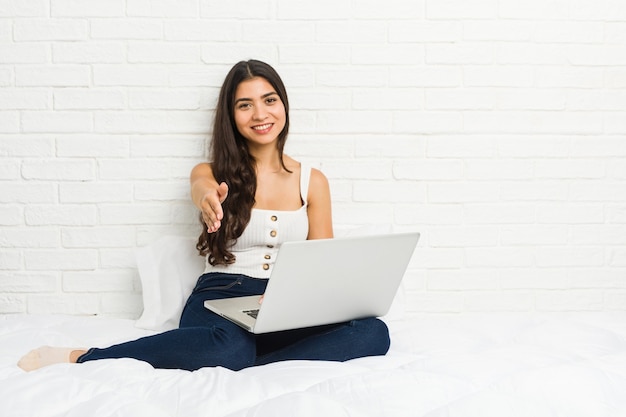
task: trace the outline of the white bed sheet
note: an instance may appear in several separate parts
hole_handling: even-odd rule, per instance
[[[22,372],[15,364],[23,353],[42,344],[62,346],[102,346],[154,333],[136,328],[131,320],[65,316],[0,316],[0,417],[69,416],[221,416],[234,417],[305,416],[518,417],[577,417],[626,416],[626,313],[516,314],[493,313],[421,318],[390,322],[392,349],[386,357],[365,358],[342,363],[303,361],[282,362],[235,372],[221,368],[205,368],[194,372],[154,369],[146,363],[130,359],[94,361],[79,365],[56,365],[29,373]]]

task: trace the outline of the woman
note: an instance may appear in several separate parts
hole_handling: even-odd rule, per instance
[[[343,361],[364,356],[385,355],[389,347],[388,329],[383,322],[375,318],[256,336],[204,308],[204,300],[241,296],[258,295],[261,302],[278,248],[285,241],[333,237],[329,183],[320,171],[308,168],[283,153],[289,126],[289,107],[285,88],[279,76],[270,65],[251,59],[237,63],[228,74],[221,89],[216,111],[211,146],[211,163],[202,163],[193,168],[190,177],[192,200],[200,211],[203,230],[197,244],[200,254],[206,257],[206,269],[186,303],[178,329],[105,348],[80,349],[42,347],[27,354],[18,364],[22,369],[31,370],[58,362],[80,363],[97,359],[132,358],[148,362],[154,367],[192,370],[210,366],[222,366],[234,370],[284,360],[318,360]]]

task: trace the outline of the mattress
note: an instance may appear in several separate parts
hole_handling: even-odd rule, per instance
[[[131,359],[104,360],[85,363],[56,365],[27,373],[17,367],[16,362],[26,351],[43,344],[62,346],[103,346],[154,333],[137,327],[132,320],[95,317],[14,315],[0,316],[0,416],[73,416],[226,416],[230,417],[301,416],[364,416],[459,417],[626,416],[626,313],[510,314],[493,313],[422,317],[389,321],[392,343],[390,352],[384,357],[363,358],[342,363],[306,361],[290,361],[249,368],[236,372],[221,368],[204,368],[194,372],[156,369],[145,363]]]

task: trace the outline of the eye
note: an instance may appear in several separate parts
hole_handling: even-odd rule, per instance
[[[241,110],[245,110],[251,107],[251,104],[249,103],[247,103],[243,102],[245,103],[240,103],[237,107],[237,109]]]

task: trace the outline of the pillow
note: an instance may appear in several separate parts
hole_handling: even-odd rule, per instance
[[[178,327],[183,308],[197,281],[204,271],[205,265],[205,259],[197,254],[194,238],[175,236],[164,236],[150,245],[139,249],[136,253],[136,261],[142,287],[144,308],[140,317],[136,322],[137,327],[150,330],[163,331],[170,330]],[[337,237],[359,236],[392,233],[392,227],[383,225],[370,225],[336,231]],[[404,289],[401,283],[389,313],[382,319],[386,321],[404,319],[405,304]]]
[[[136,322],[137,327],[151,330],[164,331],[177,328],[183,308],[197,281],[204,271],[205,265],[204,257],[199,256],[195,246],[195,238],[175,236],[166,236],[145,247],[139,249],[136,253],[136,261],[142,287],[142,293],[144,309],[142,314]]]

